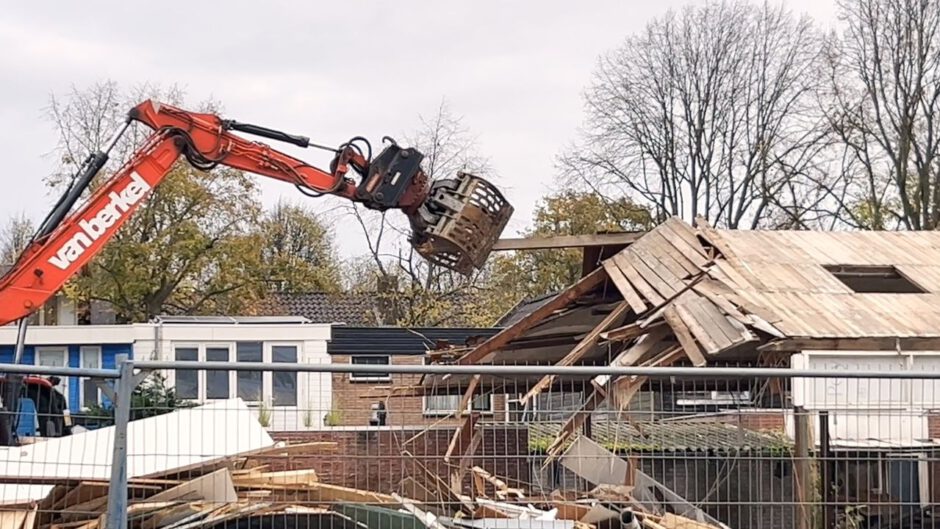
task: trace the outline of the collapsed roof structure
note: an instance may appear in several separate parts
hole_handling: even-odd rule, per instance
[[[478,346],[431,356],[433,361],[451,361],[463,365],[501,364],[646,366],[739,364],[758,365],[786,365],[790,353],[805,350],[940,350],[940,232],[845,232],[717,230],[701,220],[693,227],[673,217],[610,256],[598,251],[595,268],[586,267],[583,278],[550,299],[531,304],[531,312],[513,317],[512,324]],[[605,402],[622,409],[647,381],[644,377],[596,377],[582,382],[587,394],[580,411],[573,413],[548,451],[557,454],[592,411]],[[499,391],[507,381],[498,377],[471,377],[427,376],[421,390],[430,393],[458,387],[467,403],[476,392]],[[512,380],[512,386],[526,392],[523,401],[530,400],[557,382],[554,376]]]

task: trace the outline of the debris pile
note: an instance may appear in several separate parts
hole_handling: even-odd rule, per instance
[[[437,529],[518,528],[600,529],[605,528],[723,528],[697,508],[671,497],[670,492],[625,461],[585,437],[576,439],[559,459],[558,463],[595,487],[589,492],[555,491],[548,494],[532,494],[524,484],[513,483],[463,455],[474,445],[459,440],[477,437],[475,429],[457,429],[447,457],[454,474],[443,477],[405,450],[399,456],[408,460],[408,470],[393,490],[367,490],[329,483],[313,468],[329,456],[342,457],[336,442],[275,443],[261,433],[248,448],[235,452],[204,446],[195,451],[191,448],[205,442],[202,429],[154,431],[153,426],[195,425],[193,414],[222,414],[251,433],[244,402],[229,401],[131,422],[132,434],[151,441],[158,434],[176,435],[175,442],[159,445],[169,450],[151,454],[145,466],[130,466],[127,509],[129,527],[136,529],[226,527],[321,527],[340,528],[407,527]],[[44,467],[31,459],[31,452],[45,443],[64,443],[59,440],[42,441],[20,453],[20,467],[29,462],[37,466],[34,476],[19,475],[20,483],[40,482],[48,486],[40,498],[0,505],[0,527],[7,529],[96,529],[106,527],[108,515],[109,465],[82,465],[77,454],[72,455],[81,472],[66,476],[59,471],[68,461],[49,461]],[[85,445],[92,435],[108,437],[112,432],[107,429],[74,435],[58,448],[66,450]],[[144,455],[132,441],[129,453],[131,461]],[[4,465],[15,472],[18,465]]]

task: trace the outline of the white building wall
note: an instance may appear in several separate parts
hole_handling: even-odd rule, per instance
[[[263,342],[263,361],[272,361],[272,345],[280,344],[296,346],[298,364],[330,364],[327,345],[331,335],[331,327],[327,324],[286,323],[148,323],[146,324],[90,326],[30,326],[27,335],[27,344],[32,345],[132,344],[134,359],[175,361],[175,346],[180,345],[193,346],[204,352],[206,346],[227,345],[232,352],[233,361],[236,342]],[[257,417],[264,408],[268,413],[268,429],[276,431],[301,430],[322,428],[325,415],[332,409],[332,378],[329,373],[297,373],[297,406],[274,406],[271,398],[273,387],[273,373],[262,373],[262,387],[263,401],[248,404]],[[2,326],[0,330],[0,343],[15,344],[16,326]],[[176,371],[170,370],[163,373],[171,387],[176,385]],[[235,372],[229,374],[229,389],[234,395],[237,387]],[[199,374],[199,383],[205,383],[205,371]],[[209,402],[220,399],[200,399],[199,402]],[[199,391],[205,394],[204,385]]]
[[[828,410],[830,435],[835,446],[916,446],[929,438],[927,413],[940,408],[940,380],[821,378],[807,379],[798,378],[793,380],[792,392],[793,404],[811,411]],[[940,352],[852,351],[805,351],[792,357],[791,366],[795,369],[819,369],[839,372],[858,371],[893,372],[924,371],[940,373]],[[793,423],[791,415],[787,421],[788,434],[793,435]],[[812,421],[813,437],[817,439],[818,420]]]

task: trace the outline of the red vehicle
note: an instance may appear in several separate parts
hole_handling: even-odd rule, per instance
[[[387,137],[382,140],[388,145],[375,157],[367,139],[356,136],[334,149],[310,142],[309,138],[202,113],[195,113],[148,100],[131,109],[124,127],[103,151],[90,155],[12,268],[0,280],[0,325],[21,321],[20,343],[25,335],[25,317],[39,308],[102,249],[182,156],[197,169],[206,170],[222,165],[287,182],[307,196],[336,195],[378,211],[400,209],[407,217],[412,230],[409,240],[418,253],[433,263],[465,274],[482,266],[512,213],[512,208],[493,184],[473,175],[461,173],[452,178],[430,182],[421,165],[424,155],[413,148],[400,146]],[[154,130],[127,163],[100,185],[74,213],[72,209],[106,163],[111,150],[133,121],[142,123]],[[250,134],[299,146],[326,149],[334,154],[328,170],[320,169],[262,143],[248,140],[234,133]],[[5,409],[0,411],[0,442],[12,439],[9,422],[2,419],[18,408],[20,377],[9,376],[1,393]]]
[[[56,377],[45,377],[28,376],[18,380],[0,376],[0,394],[5,394],[8,388],[9,381],[19,386],[19,397],[17,401],[17,409],[9,411],[11,424],[8,428],[0,429],[0,446],[12,446],[18,444],[17,432],[21,430],[23,420],[36,420],[34,435],[41,437],[59,437],[71,434],[71,429],[66,420],[67,400],[57,388],[60,380]],[[27,400],[31,403],[31,409],[32,413],[28,413],[22,406]],[[27,426],[26,430],[33,429]]]

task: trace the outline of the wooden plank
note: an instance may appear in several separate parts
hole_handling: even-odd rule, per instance
[[[467,414],[472,414],[472,401],[477,388],[480,382],[480,375],[473,375],[469,382],[467,387],[455,411],[455,414],[458,418]]]
[[[463,486],[463,479],[467,472],[471,466],[476,453],[482,441],[483,435],[481,430],[472,431],[469,443],[466,443],[466,447],[461,447],[461,456],[458,462],[457,468],[451,473],[451,488],[455,494],[461,494]]]
[[[584,401],[576,412],[570,416],[562,426],[556,437],[546,451],[547,456],[543,464],[543,468],[547,467],[558,457],[559,453],[564,446],[569,437],[582,426],[587,418],[606,398],[603,392],[596,388],[594,388]]]
[[[654,259],[662,268],[660,276],[665,281],[670,284],[687,276],[698,272],[698,267],[693,264],[672,247],[658,232],[654,231],[643,238],[642,244],[638,244],[630,249],[644,256],[644,259]]]
[[[655,354],[666,347],[663,340],[671,330],[667,325],[662,325],[648,331],[648,333],[639,338],[634,345],[618,354],[611,362],[610,366],[631,366],[636,364],[649,354]],[[610,375],[599,375],[592,380],[594,384],[600,386],[606,385],[610,379]]]
[[[715,354],[730,347],[734,342],[715,326],[706,312],[706,308],[702,307],[697,303],[699,299],[693,294],[680,299],[672,305],[676,312],[708,354]],[[719,314],[718,317],[723,319],[725,317]]]
[[[650,330],[666,324],[662,321],[658,321],[645,328],[641,327],[640,322],[635,322],[601,333],[601,339],[609,341],[623,342],[631,340],[645,334]]]
[[[699,239],[698,232],[696,228],[677,217],[670,217],[662,224],[665,226],[679,238],[683,240],[687,245],[702,256],[708,258],[709,256],[702,243]]]
[[[705,251],[702,247],[695,234],[689,228],[679,221],[684,226],[676,228],[676,223],[670,219],[656,228],[656,231],[674,248],[678,251],[690,261],[697,266],[701,266],[709,259]]]
[[[559,366],[572,366],[585,355],[591,348],[595,346],[600,334],[621,320],[626,313],[631,309],[629,303],[621,302],[597,325],[579,341],[577,345],[564,357],[555,364]],[[550,387],[556,378],[556,375],[547,375],[539,380],[520,400],[524,404],[546,389]]]
[[[606,259],[602,263],[611,280],[631,307],[636,314],[642,314],[646,309],[646,305],[620,269],[611,259]]]
[[[697,521],[678,515],[669,512],[665,512],[658,524],[667,529],[717,529],[713,525]]]
[[[662,297],[667,298],[675,293],[682,281],[670,273],[663,267],[661,263],[647,252],[639,250],[636,246],[628,250],[629,259],[637,271]]]
[[[600,246],[631,245],[646,234],[644,232],[622,232],[618,233],[610,233],[579,235],[559,235],[547,237],[513,238],[507,238],[499,239],[493,247],[493,251],[537,250],[542,249],[571,248],[578,248]]]
[[[450,441],[444,457],[444,462],[449,463],[453,454],[464,454],[472,439],[478,422],[480,418],[480,413],[471,413],[465,418],[455,430]]]
[[[263,473],[259,475],[251,475],[237,478],[233,481],[240,487],[252,486],[251,487],[263,488],[267,485],[297,485],[301,486],[315,483],[319,481],[316,471],[313,469],[301,469],[297,470],[281,471]],[[205,499],[211,501],[215,501],[210,497]],[[182,487],[189,484],[179,486]]]
[[[645,315],[644,319],[640,322],[640,327],[645,329],[649,328],[657,323],[659,318],[667,307],[671,306],[672,302],[684,295],[705,278],[707,272],[703,271],[699,275],[694,277],[680,289],[675,292],[674,294],[667,298],[659,305],[655,309],[652,313]]]
[[[668,307],[663,315],[665,319],[674,332],[677,339],[682,346],[693,365],[697,367],[704,366],[707,362],[701,350],[695,342],[690,331],[681,318],[674,307]]]
[[[635,268],[625,252],[621,252],[612,257],[615,263],[636,290],[649,302],[654,305],[661,304],[664,298],[651,286],[647,283]]]
[[[514,325],[504,329],[463,356],[456,362],[460,365],[475,364],[486,358],[489,354],[498,350],[514,339],[520,336],[557,310],[566,306],[601,283],[608,277],[606,271],[602,268],[598,268],[561,293],[557,296],[520,320]]]

